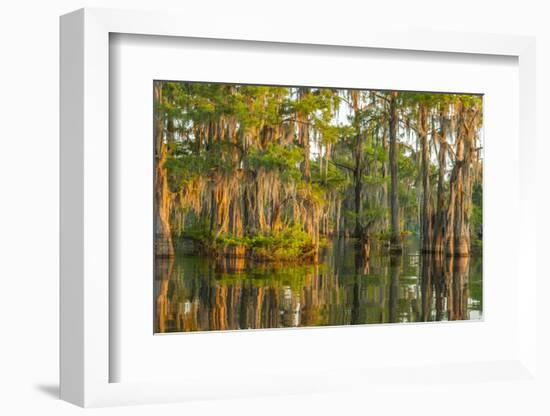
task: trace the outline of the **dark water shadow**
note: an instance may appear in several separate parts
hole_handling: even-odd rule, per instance
[[[59,385],[57,384],[37,384],[39,385],[35,385],[35,389],[40,392],[49,397],[57,400],[59,397],[60,392],[59,391]]]

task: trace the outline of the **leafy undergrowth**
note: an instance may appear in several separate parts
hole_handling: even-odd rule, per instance
[[[215,238],[207,232],[201,231],[187,231],[184,236],[192,239],[200,243],[201,249],[204,253],[215,255],[235,255],[237,252],[249,258],[259,261],[306,261],[315,259],[316,248],[311,236],[299,227],[291,227],[275,233],[238,236],[227,234],[220,234]],[[320,240],[320,246],[326,245],[326,239]]]

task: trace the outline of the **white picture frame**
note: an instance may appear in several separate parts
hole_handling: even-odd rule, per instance
[[[385,31],[363,28],[360,33],[341,31],[328,35],[319,28],[306,31],[289,29],[282,32],[269,24],[236,33],[229,22],[220,21],[211,27],[176,14],[96,9],[83,9],[61,17],[61,339],[61,398],[81,406],[97,406],[191,400],[201,398],[231,397],[279,393],[321,392],[348,388],[350,384],[341,380],[352,377],[355,386],[366,386],[381,378],[391,381],[392,370],[382,368],[368,373],[340,369],[327,378],[319,378],[318,374],[302,374],[291,381],[285,376],[274,376],[261,382],[253,381],[248,384],[223,385],[196,379],[178,382],[112,383],[109,374],[110,363],[118,358],[109,350],[110,267],[109,246],[109,37],[112,33],[270,42],[344,47],[375,48],[461,54],[505,55],[517,58],[519,63],[519,135],[522,145],[517,152],[520,169],[520,214],[518,221],[518,272],[522,271],[521,283],[518,288],[517,320],[520,324],[516,354],[505,361],[464,364],[442,363],[438,366],[418,366],[414,374],[422,380],[433,379],[443,368],[460,377],[472,372],[515,380],[536,379],[537,323],[535,319],[537,278],[535,252],[532,248],[536,237],[536,205],[535,186],[531,178],[535,176],[537,139],[535,128],[535,40],[528,37],[463,33],[436,33],[428,31],[407,31],[387,26]]]

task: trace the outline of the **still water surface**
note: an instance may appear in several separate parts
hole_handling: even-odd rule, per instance
[[[155,300],[155,332],[175,332],[340,325],[482,319],[482,257],[458,258],[443,258],[419,253],[416,242],[410,241],[402,255],[393,257],[373,251],[371,259],[366,263],[356,255],[354,241],[341,239],[332,242],[325,250],[320,263],[316,265],[252,265],[241,259],[226,259],[218,261],[181,252],[173,259],[156,259],[154,292]]]

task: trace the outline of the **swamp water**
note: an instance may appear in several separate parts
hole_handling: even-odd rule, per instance
[[[482,256],[449,258],[420,253],[416,240],[408,241],[402,255],[390,256],[373,249],[369,262],[365,262],[358,256],[354,240],[337,239],[324,249],[319,263],[302,265],[247,264],[245,259],[229,258],[219,261],[179,251],[173,259],[155,258],[155,333],[174,332],[344,325],[456,320],[473,320],[482,318]]]

